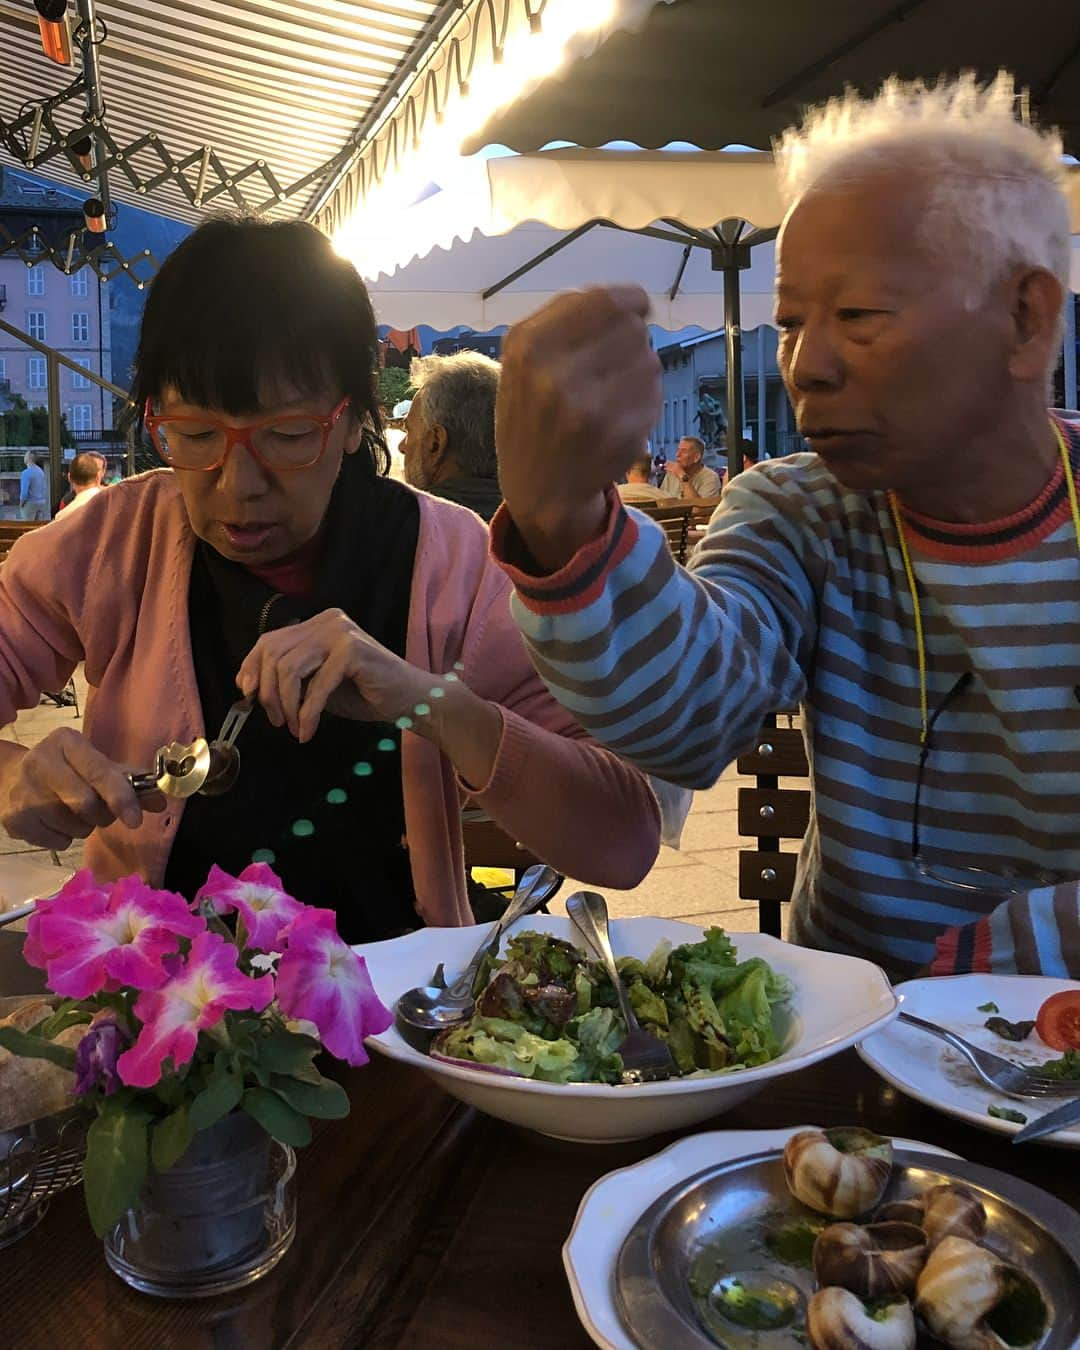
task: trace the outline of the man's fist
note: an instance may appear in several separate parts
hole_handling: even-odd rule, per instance
[[[661,408],[661,365],[648,340],[648,295],[636,286],[591,289],[562,295],[511,329],[504,344],[496,420],[500,483],[506,504],[528,548],[538,562],[551,569],[559,567],[603,527],[605,490],[640,456]]]

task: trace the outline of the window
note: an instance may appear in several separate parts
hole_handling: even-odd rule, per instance
[[[41,390],[47,388],[46,358],[42,356],[32,356],[27,358],[27,385],[30,390]]]
[[[84,298],[89,295],[88,276],[87,269],[84,267],[70,276],[70,293],[73,297]]]
[[[688,400],[684,397],[682,400],[682,434],[685,438],[689,433],[688,412]]]
[[[27,312],[27,331],[30,337],[42,342],[46,341],[46,316],[45,311],[31,310]]]
[[[87,342],[89,338],[89,315],[85,312],[72,312],[72,342]]]
[[[85,376],[75,371],[71,371],[71,385],[73,389],[83,390],[91,388],[91,381]],[[74,357],[78,365],[87,370],[91,370],[91,357]]]
[[[41,297],[45,296],[45,267],[41,263],[27,270],[26,278],[28,296]]]
[[[5,380],[6,378],[6,358],[0,356],[0,381]]]
[[[69,429],[74,432],[88,432],[92,430],[92,405],[88,403],[76,403],[70,406],[69,419]]]

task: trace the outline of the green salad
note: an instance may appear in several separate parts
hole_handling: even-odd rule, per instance
[[[505,958],[488,960],[478,976],[476,1012],[467,1023],[437,1035],[430,1053],[550,1083],[614,1083],[620,1081],[622,1065],[617,1049],[626,1033],[614,990],[603,968],[566,941],[528,930],[510,938]],[[701,941],[673,948],[663,941],[645,961],[625,956],[616,962],[641,1026],[667,1042],[681,1075],[741,1069],[775,1060],[782,1048],[773,1028],[773,1007],[789,999],[794,986],[759,957],[739,962],[735,947],[721,927],[707,929]]]

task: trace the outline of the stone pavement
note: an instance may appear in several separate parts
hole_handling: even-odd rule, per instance
[[[732,765],[713,789],[696,795],[678,852],[663,845],[656,864],[641,884],[630,891],[605,891],[613,916],[653,916],[685,919],[698,924],[717,923],[733,932],[757,931],[757,904],[738,899],[737,877],[739,840],[736,821],[737,773]],[[73,710],[44,705],[21,713],[14,724],[0,730],[0,738],[13,739],[29,748],[58,726],[81,726]],[[11,838],[0,829],[0,893],[2,897],[5,862],[13,885],[15,863],[37,875],[39,867],[52,867],[52,855]],[[59,859],[66,869],[79,867],[83,847],[78,842]],[[87,694],[81,670],[75,675],[81,710]],[[578,883],[568,881],[563,893],[578,888]]]

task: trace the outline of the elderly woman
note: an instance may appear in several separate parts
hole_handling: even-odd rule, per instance
[[[473,513],[387,480],[373,384],[376,323],[363,282],[315,229],[303,224],[218,219],[198,229],[166,260],[148,295],[132,393],[166,468],[124,481],[67,519],[22,538],[0,572],[0,725],[64,682],[82,660],[90,688],[84,731],[58,730],[30,750],[0,741],[0,823],[14,836],[54,850],[87,835],[86,863],[104,878],[134,871],[191,897],[214,862],[235,873],[253,861],[269,861],[298,898],[337,909],[342,935],[358,942],[426,924],[468,924],[459,807],[468,796],[517,840],[564,872],[607,886],[630,887],[649,869],[658,848],[659,810],[645,777],[590,741],[534,675],[509,613],[509,583],[488,560],[486,528]],[[150,766],[157,746],[214,735],[240,693],[261,704],[242,733],[240,778],[228,795],[179,801],[136,797],[124,768]]]

